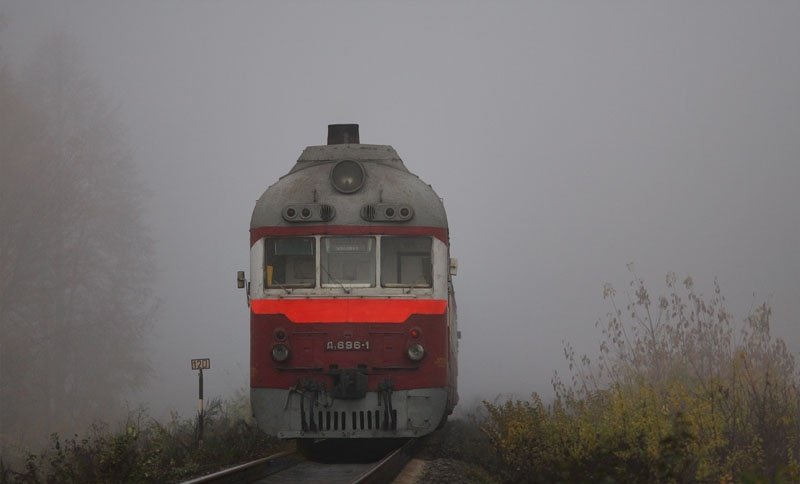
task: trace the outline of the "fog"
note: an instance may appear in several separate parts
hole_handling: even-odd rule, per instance
[[[692,2],[375,2],[49,1],[1,1],[0,57],[18,69],[30,63],[37,45],[51,33],[63,33],[77,44],[86,72],[112,102],[149,193],[144,218],[155,244],[161,310],[151,336],[153,379],[130,397],[132,404],[144,402],[158,415],[174,408],[185,415],[194,410],[197,382],[189,359],[211,357],[212,370],[205,372],[206,395],[229,396],[248,385],[249,321],[244,292],[236,289],[235,271],[248,269],[250,213],[262,190],[288,171],[306,145],[324,144],[327,123],[360,123],[362,143],[393,145],[410,169],[434,187],[448,210],[453,255],[460,260],[455,282],[461,332],[459,385],[463,403],[504,393],[549,393],[552,371],[566,372],[561,341],[571,341],[579,352],[594,353],[600,334],[593,324],[610,309],[602,297],[602,283],[611,281],[623,295],[629,281],[628,264],[658,293],[668,272],[692,276],[699,291],[709,293],[717,276],[733,313],[741,319],[754,304],[765,299],[773,305],[775,333],[785,339],[793,352],[800,350],[800,193],[800,2]]]

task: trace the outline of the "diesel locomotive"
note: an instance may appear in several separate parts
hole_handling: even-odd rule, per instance
[[[257,201],[250,222],[250,279],[238,274],[239,287],[246,287],[250,314],[251,407],[260,428],[269,434],[288,439],[417,437],[431,432],[443,424],[457,403],[458,337],[455,297],[452,280],[458,265],[449,252],[449,233],[444,204],[431,187],[408,170],[392,146],[361,144],[357,124],[329,125],[327,145],[307,147],[290,171],[267,189]]]

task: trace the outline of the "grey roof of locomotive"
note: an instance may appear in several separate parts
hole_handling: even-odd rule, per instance
[[[282,216],[283,210],[288,204],[319,203],[332,205],[335,209],[335,218],[326,223],[332,225],[380,225],[388,222],[368,222],[361,217],[361,209],[365,204],[390,203],[403,203],[412,207],[414,211],[414,217],[406,222],[390,223],[399,226],[419,226],[447,228],[447,220],[443,203],[431,187],[407,169],[397,153],[390,145],[339,144],[307,147],[289,173],[268,188],[257,201],[252,215],[250,228],[270,226],[300,226],[304,224],[287,222]],[[342,194],[331,185],[330,172],[338,161],[351,160],[360,162],[366,173],[365,183],[361,189],[351,194]]]

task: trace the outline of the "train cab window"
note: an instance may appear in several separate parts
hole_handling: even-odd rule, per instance
[[[432,283],[432,266],[431,257],[432,241],[430,237],[381,237],[381,283],[383,287],[413,287],[430,288]]]
[[[265,288],[315,288],[316,278],[315,241],[314,237],[295,237],[293,238],[266,238],[265,243]]]
[[[376,261],[376,241],[374,237],[321,237],[321,278],[323,287],[349,286],[354,287],[375,287]]]

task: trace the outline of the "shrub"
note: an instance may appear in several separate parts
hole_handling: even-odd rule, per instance
[[[267,455],[281,445],[278,440],[261,433],[249,417],[247,397],[242,392],[229,401],[211,400],[207,406],[205,416],[205,427],[202,444],[197,441],[196,419],[181,419],[174,413],[165,425],[146,416],[143,410],[131,412],[121,431],[112,434],[105,424],[94,424],[86,436],[65,438],[52,434],[50,448],[38,455],[28,454],[23,470],[12,470],[0,462],[0,484],[46,482],[50,483],[95,482],[105,483],[124,482],[167,482],[176,481]]]
[[[737,330],[716,280],[712,297],[707,299],[695,291],[691,277],[678,284],[675,274],[666,276],[667,294],[652,300],[643,282],[630,267],[633,278],[631,285],[634,295],[623,309],[618,305],[614,288],[604,285],[604,296],[612,310],[598,323],[603,335],[596,361],[584,355],[578,359],[569,343],[564,345],[572,376],[568,384],[554,375],[555,399],[546,406],[535,393],[530,401],[510,400],[503,403],[484,403],[488,413],[482,424],[501,463],[498,469],[506,481],[635,482],[726,482],[743,479],[797,482],[800,478],[800,399],[796,363],[783,341],[770,335],[771,308],[765,303],[756,308]]]

